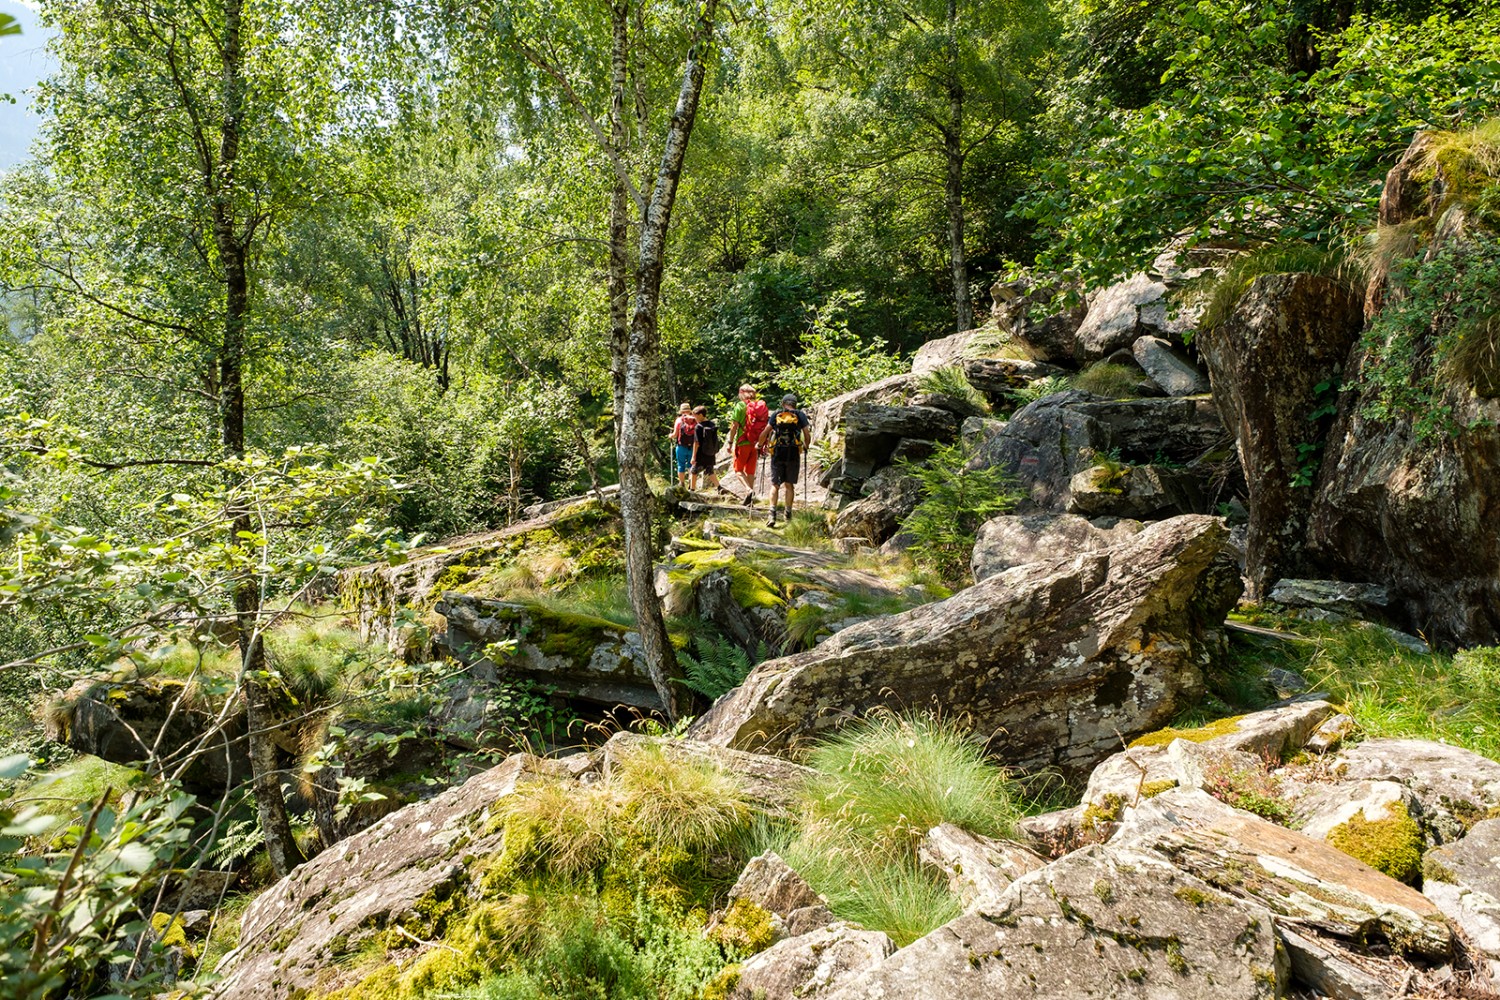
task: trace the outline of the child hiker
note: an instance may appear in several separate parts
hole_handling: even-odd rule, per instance
[[[704,489],[711,485],[717,489],[719,485],[715,467],[719,443],[718,429],[714,421],[710,419],[705,406],[696,406],[693,411],[696,424],[692,463],[691,488],[695,493],[699,487],[699,479],[701,475]]]
[[[766,403],[758,397],[757,391],[752,385],[744,384],[739,389],[739,400],[731,410],[729,434],[729,444],[733,457],[733,470],[741,475],[749,490],[743,502],[746,506],[753,505],[759,440],[769,421],[769,411]]]
[[[692,464],[694,447],[696,440],[696,421],[689,403],[685,402],[680,404],[678,417],[674,423],[670,437],[673,446],[678,486],[686,489],[689,484],[689,472]]]
[[[770,516],[766,526],[776,527],[779,493],[784,485],[786,501],[786,519],[790,521],[801,454],[808,447],[810,436],[810,422],[806,414],[797,407],[797,398],[787,393],[782,399],[781,407],[773,416],[757,442],[763,449],[769,445],[772,487]]]

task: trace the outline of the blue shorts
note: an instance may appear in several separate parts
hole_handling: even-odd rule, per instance
[[[676,467],[678,473],[680,474],[688,472],[691,466],[693,450],[692,446],[679,444],[674,446]]]

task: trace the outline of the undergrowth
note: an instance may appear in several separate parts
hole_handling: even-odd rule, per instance
[[[965,403],[981,414],[988,414],[991,408],[985,396],[972,385],[963,367],[959,365],[949,365],[927,372],[918,379],[917,386],[920,391],[949,397]]]
[[[1140,396],[1143,377],[1141,372],[1126,365],[1109,362],[1101,362],[1093,365],[1071,379],[1071,387],[1109,399],[1120,399]]]
[[[902,531],[913,539],[910,549],[912,555],[929,566],[948,584],[968,583],[970,559],[979,527],[989,518],[1013,509],[1022,496],[1002,468],[972,468],[966,448],[960,443],[939,448],[925,463],[905,465],[905,471],[919,481],[923,497],[903,524]]]

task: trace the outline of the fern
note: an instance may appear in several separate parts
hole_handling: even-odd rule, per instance
[[[1045,397],[1066,391],[1071,388],[1071,384],[1065,376],[1053,375],[1033,381],[1023,387],[1008,391],[1008,395],[1019,405],[1025,405]]]
[[[720,637],[700,637],[694,640],[695,656],[685,652],[679,655],[686,675],[680,682],[689,689],[711,700],[715,700],[743,682],[754,665],[750,657],[745,651],[728,640]]]
[[[956,365],[950,365],[925,373],[918,381],[918,388],[923,392],[946,396],[966,402],[981,413],[989,413],[991,408],[988,401],[983,394],[971,384],[963,367]]]

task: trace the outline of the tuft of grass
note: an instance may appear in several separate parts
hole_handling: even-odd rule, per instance
[[[661,745],[652,742],[624,757],[611,781],[625,820],[651,842],[689,852],[699,852],[709,849],[749,820],[750,808],[737,778],[714,762],[668,753]]]
[[[840,918],[887,933],[900,948],[959,917],[962,912],[962,901],[950,891],[944,881],[909,857],[892,860],[864,856],[846,846],[799,841],[788,847],[784,860],[828,899],[831,909]]]
[[[624,576],[620,574],[607,574],[581,578],[558,592],[539,592],[528,598],[531,602],[554,612],[579,614],[633,628],[635,621],[634,613],[630,606]]]
[[[979,835],[1009,837],[1020,814],[1007,773],[985,757],[982,745],[953,722],[917,715],[879,714],[845,728],[810,752],[808,762],[819,774],[808,791],[811,825],[835,830],[874,853],[897,858],[911,853],[930,828],[947,821]]]
[[[1342,250],[1323,247],[1299,241],[1268,244],[1234,258],[1223,269],[1190,283],[1182,292],[1187,299],[1202,302],[1204,309],[1197,327],[1202,330],[1213,329],[1227,321],[1252,282],[1263,275],[1286,273],[1309,273],[1341,280],[1349,280],[1350,261]]]
[[[785,545],[806,549],[831,549],[831,538],[829,534],[827,520],[819,514],[809,510],[801,510],[793,513],[780,530],[780,536]]]
[[[1010,390],[1009,395],[1020,407],[1040,399],[1066,391],[1072,386],[1068,377],[1060,375],[1051,375],[1031,382],[1021,388]]]
[[[1132,398],[1139,396],[1143,376],[1139,371],[1128,366],[1109,362],[1099,362],[1072,378],[1071,387],[1110,399]]]
[[[130,767],[114,764],[93,756],[81,756],[57,770],[40,774],[16,791],[13,802],[33,806],[42,815],[56,817],[60,826],[76,819],[80,805],[97,801],[109,790],[112,794],[112,802],[118,803],[122,792],[145,787],[149,780],[144,772]]]
[[[920,391],[949,397],[965,402],[981,413],[989,413],[991,408],[985,396],[971,384],[963,367],[958,365],[949,365],[926,373],[918,379],[917,386]]]

